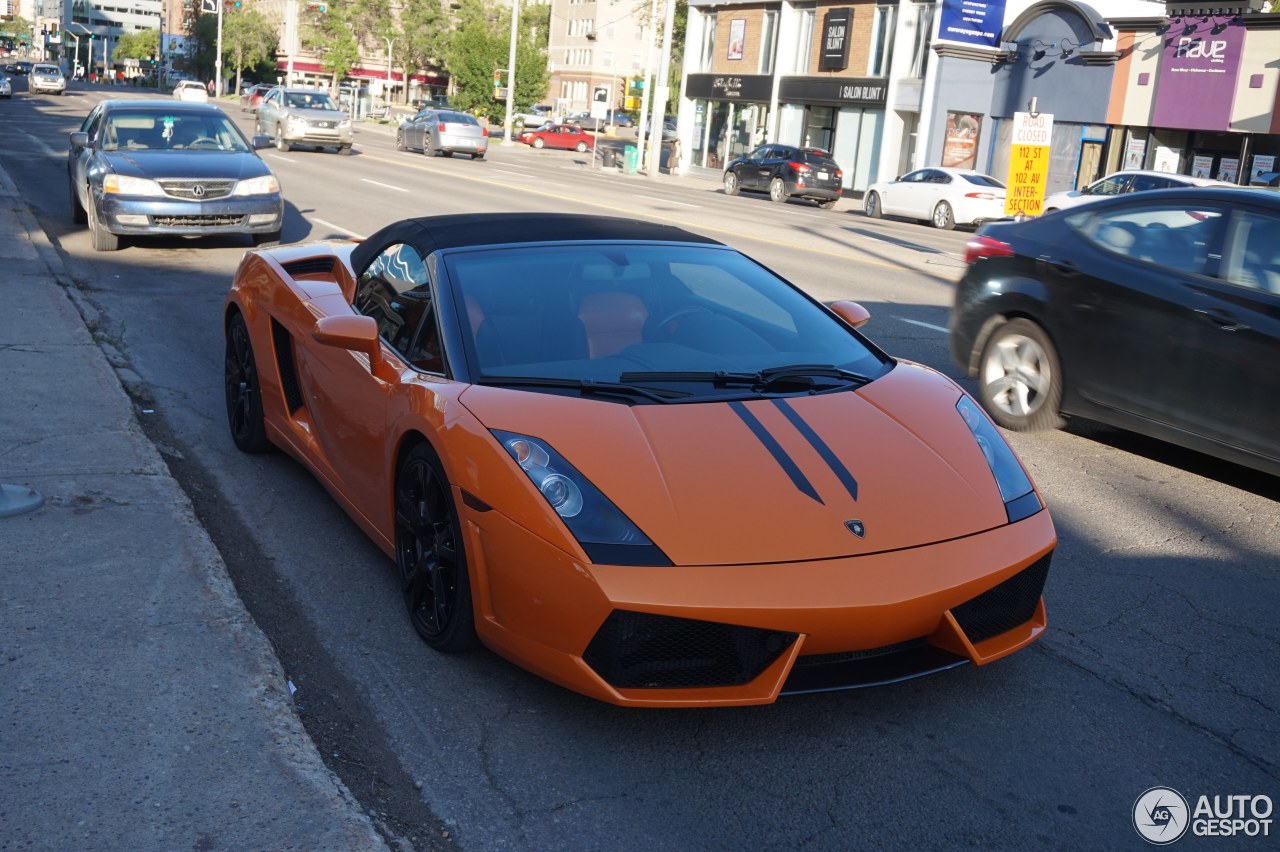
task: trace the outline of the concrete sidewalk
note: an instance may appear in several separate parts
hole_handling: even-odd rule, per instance
[[[116,373],[77,309],[61,259],[0,166],[0,301],[0,481],[44,496],[40,508],[7,517],[0,506],[0,848],[93,850],[260,849],[359,850],[386,848],[367,816],[321,760],[294,709],[283,671],[270,645],[244,609],[216,551],[154,446],[145,437]]]

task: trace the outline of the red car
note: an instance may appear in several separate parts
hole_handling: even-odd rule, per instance
[[[581,153],[594,149],[594,137],[577,126],[566,124],[550,124],[520,134],[520,141],[539,149],[544,147],[570,149]]]
[[[271,90],[272,86],[264,84],[257,84],[243,91],[240,97],[240,103],[243,110],[252,111],[256,109],[261,102],[266,93]]]

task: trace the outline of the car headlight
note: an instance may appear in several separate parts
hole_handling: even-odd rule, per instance
[[[544,441],[520,434],[490,430],[564,522],[593,562],[603,564],[659,566],[670,566],[671,562],[660,549],[597,488]]]
[[[956,404],[956,409],[974,436],[991,470],[1005,505],[1007,515],[1010,523],[1026,518],[1040,511],[1043,507],[1025,471],[1008,444],[996,429],[992,422],[970,396],[964,394]]]
[[[287,118],[287,123],[292,124],[300,125],[304,126],[308,124],[307,120],[301,117],[293,115],[289,115]]]
[[[244,196],[277,194],[281,191],[278,181],[274,175],[266,175],[238,182],[233,192],[233,196]]]
[[[347,119],[339,122],[337,126],[340,129],[347,129],[352,126],[351,120]]]
[[[107,174],[103,181],[103,192],[110,194],[119,194],[141,196],[161,196],[166,195],[158,183],[150,179],[114,174]]]

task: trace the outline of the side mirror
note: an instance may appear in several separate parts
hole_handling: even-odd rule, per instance
[[[77,131],[69,134],[70,145],[72,149],[80,149],[89,146],[89,138],[88,133],[81,131]]]
[[[829,307],[836,315],[853,328],[859,328],[870,321],[870,313],[862,306],[854,301],[842,300],[832,303]]]
[[[251,141],[252,147],[256,150],[270,147],[273,143],[271,137],[265,134],[257,134],[252,137]]]

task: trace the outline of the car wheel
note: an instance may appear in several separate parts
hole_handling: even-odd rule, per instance
[[[1052,344],[1041,327],[1029,320],[1019,318],[1009,321],[994,330],[985,345],[979,363],[979,395],[984,405],[998,424],[1010,430],[1027,431],[1059,428],[1065,422],[1060,413],[1063,383],[1058,359]]]
[[[821,209],[828,210],[832,209],[836,204],[837,199],[818,200],[818,205]]]
[[[275,135],[275,144],[278,150],[282,152],[289,152],[292,146],[284,137],[282,127],[277,124]]]
[[[534,148],[538,149],[542,149],[545,144],[544,140],[540,137],[535,137],[531,144]]]
[[[80,202],[73,183],[69,179],[68,183],[69,199],[73,223],[78,224],[85,224],[87,220],[87,216],[84,208]]]
[[[580,141],[575,147],[575,150],[579,153],[585,153],[587,150],[587,145],[584,141]]]
[[[272,449],[266,435],[260,384],[250,338],[243,317],[237,313],[232,319],[227,329],[224,365],[224,383],[229,430],[234,443],[242,451],[248,453],[262,453]]]
[[[100,222],[91,201],[90,208],[86,211],[93,250],[102,252],[115,251],[120,248],[120,238],[106,229],[104,225]]]
[[[485,155],[481,153],[473,153],[470,157],[474,160],[483,160]]]
[[[398,464],[394,491],[396,556],[404,597],[414,629],[425,642],[438,651],[454,652],[472,649],[477,643],[464,544],[449,484],[437,455],[427,443],[419,443]]]
[[[723,181],[723,186],[725,194],[729,196],[735,196],[739,194],[740,188],[738,177],[735,172],[727,171],[724,176]]]
[[[872,192],[867,195],[864,206],[865,215],[870,218],[877,219],[882,218],[883,212],[881,202],[878,193]]]
[[[396,151],[404,151],[408,148],[405,144],[404,139],[403,132],[398,132],[396,139]]]
[[[251,235],[252,241],[255,247],[274,245],[280,242],[282,234],[281,229],[273,232],[257,233]]]
[[[956,226],[952,209],[948,202],[944,201],[940,201],[934,209],[932,216],[932,223],[937,229],[950,230]]]
[[[769,196],[771,200],[777,203],[785,203],[788,198],[785,185],[781,178],[775,177],[770,181],[769,188]]]
[[[352,146],[348,145],[344,146],[340,146],[338,149],[338,153],[343,156],[350,156],[352,153]]]

